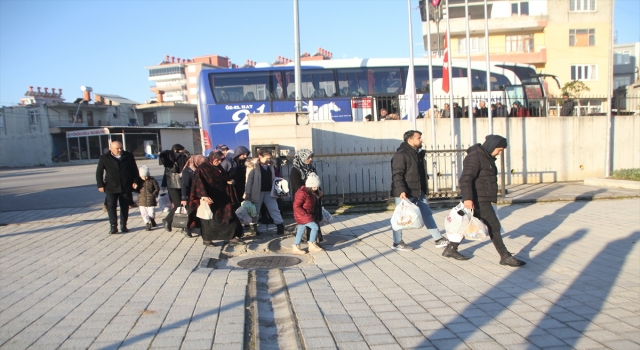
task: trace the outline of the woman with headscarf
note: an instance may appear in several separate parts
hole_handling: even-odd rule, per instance
[[[190,199],[190,195],[195,172],[200,165],[206,161],[206,157],[201,155],[195,155],[188,159],[188,160],[182,171],[181,205],[186,207]],[[188,225],[184,232],[186,237],[193,238],[192,230],[196,228],[200,228],[200,224],[195,211],[189,211]]]
[[[165,230],[171,233],[172,229],[173,216],[176,210],[180,206],[181,198],[181,172],[189,158],[185,154],[185,148],[179,144],[174,144],[171,150],[167,150],[160,153],[159,157],[161,164],[165,167],[164,175],[161,186],[163,189],[167,189],[172,202],[172,206],[168,214],[163,220]]]
[[[290,172],[290,178],[291,194],[295,195],[300,187],[304,186],[309,174],[312,173],[318,175],[316,170],[312,163],[313,159],[313,151],[306,149],[299,149],[294,156],[293,166]],[[320,199],[318,199],[318,203],[315,204],[314,209],[314,217],[317,224],[322,218],[322,204]],[[311,229],[307,228],[302,240],[307,241],[311,232]],[[323,241],[321,230],[318,230],[317,242]],[[322,193],[319,188],[318,191]]]
[[[208,205],[213,213],[213,218],[209,220],[200,219],[201,229],[201,234],[204,246],[215,246],[213,240],[223,240],[233,243],[237,243],[242,242],[237,238],[242,236],[242,228],[240,222],[235,213],[235,209],[239,203],[233,182],[227,173],[220,165],[225,156],[220,152],[211,152],[208,157],[208,161],[203,162],[197,169],[194,174],[193,182],[190,196],[189,207],[189,211],[197,211],[199,205]]]

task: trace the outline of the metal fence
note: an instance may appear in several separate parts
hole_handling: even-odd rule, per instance
[[[328,205],[341,205],[388,202],[393,199],[390,194],[392,178],[391,169],[391,160],[395,152],[389,150],[372,152],[365,150],[332,154],[314,154],[314,165],[321,179],[324,196],[323,202]],[[434,149],[426,151],[425,160],[426,171],[429,176],[429,199],[451,199],[460,197],[458,180],[462,170],[462,161],[466,153],[466,149],[449,150],[445,149]],[[279,162],[281,175],[288,180],[293,163],[292,158],[281,157]],[[498,179],[502,186],[504,194],[504,176]],[[504,173],[504,161],[500,170]]]

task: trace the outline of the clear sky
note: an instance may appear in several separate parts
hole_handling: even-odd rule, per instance
[[[278,55],[293,59],[293,0],[203,0],[199,1],[151,0],[82,0],[70,1],[0,0],[0,105],[16,105],[30,85],[63,89],[63,97],[69,102],[82,95],[80,85],[91,86],[95,92],[120,95],[142,103],[152,97],[146,66],[158,64],[167,55],[184,58],[213,54],[227,56],[235,63],[242,64],[248,59],[258,62],[274,62]],[[318,47],[331,51],[334,58],[409,57],[408,13],[407,0],[299,0],[301,52],[315,53]],[[640,41],[640,0],[616,0],[615,23],[618,44]],[[421,26],[417,0],[411,0],[414,56],[422,57],[425,52],[421,37]]]

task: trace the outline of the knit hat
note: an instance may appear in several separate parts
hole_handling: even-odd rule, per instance
[[[148,167],[146,166],[140,166],[139,169],[139,176],[142,177],[149,177],[150,175],[150,171]]]
[[[307,188],[320,187],[321,184],[320,179],[317,174],[313,173],[309,173],[305,182],[305,185]]]

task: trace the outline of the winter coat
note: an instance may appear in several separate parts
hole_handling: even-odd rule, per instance
[[[190,199],[190,194],[194,176],[195,171],[188,167],[186,167],[181,174],[182,174],[181,200],[184,201],[189,201]]]
[[[407,198],[418,198],[421,193],[428,194],[428,188],[427,184],[428,176],[425,170],[424,158],[426,151],[417,151],[407,143],[403,142],[397,150],[391,161],[392,175],[391,195],[398,198],[403,191]]]
[[[575,102],[571,99],[567,99],[567,100],[563,102],[562,107],[560,112],[560,116],[573,116],[574,109],[575,105]]]
[[[100,157],[96,172],[97,188],[104,188],[105,193],[130,193],[133,191],[132,184],[139,180],[139,171],[136,163],[133,154],[125,151],[123,151],[118,161],[109,151]]]
[[[188,159],[185,154],[177,152],[173,152],[170,150],[161,152],[160,156],[161,162],[164,167],[164,176],[162,182],[161,187],[166,188],[168,187],[167,182],[167,178],[172,173],[181,173],[186,164]]]
[[[497,117],[507,117],[509,116],[509,112],[507,108],[507,106],[503,105],[500,106],[496,108],[496,113]]]
[[[233,180],[235,180],[235,186],[238,197],[242,198],[245,193],[246,180],[247,172],[246,159],[242,160],[238,159],[239,155],[246,154],[248,158],[250,155],[250,151],[246,147],[242,146],[238,146],[233,153],[226,153],[231,155],[233,157],[225,158],[221,164],[222,166],[228,173]]]
[[[314,215],[315,213],[317,198],[314,194],[310,194],[305,186],[301,186],[295,194],[293,205],[294,218],[297,223],[303,225],[315,221]]]
[[[138,205],[144,207],[153,207],[157,206],[157,197],[159,193],[159,186],[156,180],[152,176],[144,180],[140,180],[142,187],[138,188],[139,192],[137,202]]]
[[[258,160],[256,157],[255,161],[246,162],[247,168],[247,178],[246,183],[245,194],[244,198],[254,203],[259,201],[259,197],[261,192],[261,183],[262,179],[260,167],[262,167],[258,164]],[[273,180],[278,176],[275,169],[273,164],[269,166]]]
[[[463,169],[462,174],[459,180],[459,186],[461,194],[463,200],[472,200],[476,203],[483,202],[497,202],[498,185],[497,180],[497,167],[495,163],[496,158],[491,155],[496,146],[489,150],[479,143],[467,149],[467,155],[463,161]],[[499,136],[493,136],[496,138],[502,138]]]

